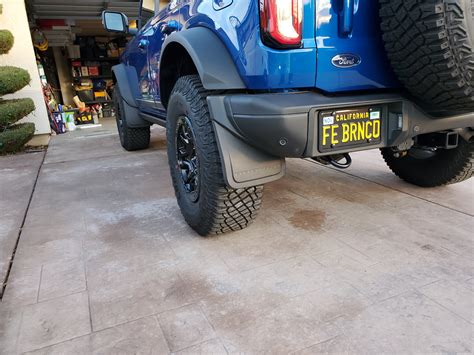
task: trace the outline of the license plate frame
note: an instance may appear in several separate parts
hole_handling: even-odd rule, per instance
[[[325,153],[333,151],[348,151],[353,148],[368,147],[378,145],[382,142],[385,128],[383,116],[384,111],[382,106],[366,106],[362,107],[340,108],[332,110],[321,111],[318,116],[318,149],[321,153]],[[354,132],[354,125],[356,130],[354,134]]]

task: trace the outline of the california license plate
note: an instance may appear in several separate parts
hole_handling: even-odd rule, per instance
[[[345,147],[351,147],[363,145],[375,145],[380,143],[382,138],[382,108],[363,107],[362,108],[333,111],[320,113],[319,120],[319,150],[322,152],[334,150],[339,150]]]

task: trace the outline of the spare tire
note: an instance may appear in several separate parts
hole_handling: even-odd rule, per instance
[[[408,91],[426,111],[436,115],[474,111],[474,0],[379,0],[380,6],[381,26],[387,54],[396,75]]]

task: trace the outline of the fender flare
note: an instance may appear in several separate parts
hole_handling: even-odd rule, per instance
[[[128,125],[132,128],[150,127],[150,123],[141,118],[139,108],[135,98],[138,97],[138,79],[136,70],[122,63],[112,67],[113,75],[116,82],[120,90],[120,94],[123,100],[124,112]]]
[[[131,107],[138,108],[138,105],[135,99],[138,95],[138,86],[132,84],[134,83],[138,84],[138,79],[137,74],[135,69],[127,67],[125,64],[121,63],[112,67],[112,71],[116,82],[119,86],[121,95],[125,102]],[[135,89],[136,92],[132,91]]]
[[[203,85],[206,90],[220,90],[247,89],[237,70],[234,61],[220,38],[209,29],[204,27],[196,27],[173,33],[167,37],[163,44],[160,64],[162,63],[167,51],[168,46],[173,43],[178,43],[187,51],[194,63]]]

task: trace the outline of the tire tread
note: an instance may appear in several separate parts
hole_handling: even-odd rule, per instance
[[[421,100],[421,104],[434,113],[453,111],[461,112],[474,111],[474,47],[472,29],[466,16],[473,16],[463,9],[463,1],[470,1],[474,12],[474,0],[380,0],[380,8],[381,26],[387,54],[394,70],[399,79],[409,92]]]
[[[123,147],[128,151],[133,151],[147,149],[150,143],[150,127],[137,128],[123,127],[124,131],[124,138]]]
[[[443,157],[436,156],[429,161],[417,160],[408,156],[400,158],[396,158],[390,148],[382,149],[382,155],[386,163],[393,173],[402,179],[417,186],[426,187],[435,187],[448,185],[458,183],[469,179],[474,176],[474,140],[469,142],[460,141],[460,145],[455,149],[443,152]]]
[[[239,189],[234,189],[226,185],[217,142],[207,103],[207,96],[217,92],[211,92],[204,89],[198,75],[182,76],[177,82],[170,96],[176,93],[184,96],[189,101],[192,112],[194,130],[198,141],[201,145],[199,150],[203,153],[200,157],[200,163],[204,168],[200,171],[204,175],[201,181],[206,183],[205,187],[201,189],[200,201],[204,204],[201,208],[201,218],[197,222],[187,217],[186,211],[182,211],[184,207],[180,202],[180,197],[177,192],[178,202],[185,218],[190,226],[202,235],[220,234],[243,229],[250,225],[256,217],[261,205],[263,193],[263,186],[258,186]],[[178,191],[178,180],[171,171],[175,191]],[[169,138],[168,143],[169,150],[175,144]],[[170,168],[174,169],[170,160]]]
[[[128,126],[124,108],[125,103],[120,93],[119,85],[116,85],[114,91],[113,96],[116,113],[117,126],[122,147],[128,151],[134,151],[146,149],[150,146],[150,127],[143,127],[133,128]],[[122,126],[120,126],[119,121],[119,111],[122,116]]]

